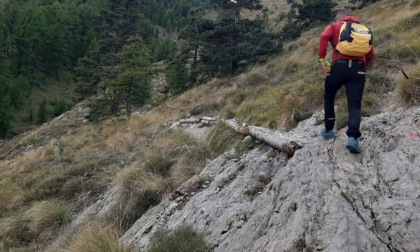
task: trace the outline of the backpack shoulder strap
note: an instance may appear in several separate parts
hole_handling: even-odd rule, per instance
[[[340,26],[339,34],[341,30],[343,25],[345,25],[350,22],[342,21],[338,21],[343,24]],[[335,50],[336,46],[333,41],[333,38],[332,40],[331,38],[330,43],[333,49],[334,48]],[[339,40],[338,42],[340,41],[340,37],[339,36]],[[334,24],[337,25],[338,25],[338,23]]]
[[[348,41],[350,44],[353,40],[353,37],[349,34],[351,34],[351,30],[352,22],[347,22],[345,25],[345,27],[340,34],[339,41]],[[341,29],[343,29],[342,27]]]

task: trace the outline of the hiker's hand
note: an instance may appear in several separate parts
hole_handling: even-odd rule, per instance
[[[320,62],[322,72],[326,75],[329,76],[330,74],[331,68],[329,67],[327,67],[325,60],[324,62]]]

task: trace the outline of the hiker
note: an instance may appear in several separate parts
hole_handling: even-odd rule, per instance
[[[322,72],[326,75],[325,82],[324,104],[325,116],[325,129],[320,130],[322,137],[326,139],[331,139],[336,136],[334,130],[335,120],[334,101],[337,92],[344,84],[348,103],[348,128],[346,132],[348,138],[348,142],[346,146],[352,153],[361,153],[362,150],[357,139],[361,136],[360,128],[361,118],[361,101],[366,79],[366,68],[372,60],[374,56],[374,49],[372,45],[372,35],[370,30],[366,27],[362,25],[360,20],[353,16],[350,9],[341,9],[336,16],[336,23],[331,24],[325,28],[320,37],[319,47],[318,51],[320,64]],[[340,42],[343,35],[343,29],[357,32],[365,28],[359,35],[354,36],[352,35],[348,41]],[[333,47],[332,65],[325,59],[327,52],[329,41]],[[354,48],[347,49],[346,46],[353,42],[362,40],[367,38],[370,41]],[[349,28],[351,25],[359,27],[355,29]]]

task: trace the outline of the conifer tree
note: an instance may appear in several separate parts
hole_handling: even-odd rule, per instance
[[[48,105],[46,100],[45,99],[40,103],[39,108],[37,114],[37,123],[41,124],[47,122],[49,116]]]
[[[203,33],[209,28],[214,26],[213,22],[202,18],[204,15],[204,10],[200,8],[192,9],[187,18],[187,23],[183,30],[180,33],[180,37],[186,40],[188,44],[183,50],[186,51],[187,57],[192,60],[188,60],[188,64],[190,65],[191,72],[190,76],[191,78],[191,82],[195,83],[197,81],[196,76],[196,72],[198,64],[199,50],[200,46],[203,46],[205,42],[203,40]],[[177,65],[180,62],[176,62]]]
[[[10,130],[12,121],[13,121],[15,112],[22,104],[22,100],[24,84],[20,78],[13,78],[10,72],[10,60],[8,59],[8,55],[11,54],[14,49],[7,31],[7,27],[1,22],[1,16],[0,18],[0,138],[4,138]]]
[[[333,16],[334,18],[333,8],[337,5],[330,0],[303,0],[302,4],[298,4],[298,12],[299,14],[297,18],[304,27],[309,27],[315,24],[324,23],[332,20]]]
[[[304,31],[319,24],[326,23],[332,20],[334,16],[333,9],[336,5],[335,3],[330,0],[303,0],[301,4],[299,4],[293,0],[291,3],[291,10],[288,15],[287,22],[282,30],[283,39],[287,40],[291,40],[297,38]]]
[[[152,56],[150,51],[139,37],[135,37],[130,39],[129,43],[123,46],[122,50],[118,55],[119,61],[120,63],[114,68],[117,73],[116,79],[112,81],[108,91],[110,100],[117,103],[122,103],[125,105],[127,116],[131,117],[132,107],[135,105],[139,106],[144,105],[150,96],[151,88],[151,80],[156,71],[152,64]]]
[[[168,84],[170,92],[175,93],[173,94],[178,94],[186,90],[191,87],[191,83],[190,83],[188,71],[185,65],[185,62],[180,58],[178,58],[169,66],[166,73],[167,79]]]
[[[243,8],[250,10],[258,10],[262,9],[263,5],[261,4],[261,0],[212,0],[210,1],[216,4],[220,7],[226,9],[232,10],[234,14],[235,20],[237,23],[240,19],[240,13]]]
[[[206,69],[211,76],[216,73],[220,74],[234,74],[243,69],[247,64],[257,62],[268,55],[282,51],[282,45],[280,41],[279,34],[269,32],[264,30],[264,24],[262,20],[249,20],[245,19],[235,23],[231,20],[225,19],[221,22],[216,24],[212,27],[208,25],[208,30],[203,34],[205,43],[201,55],[202,63],[206,65]]]

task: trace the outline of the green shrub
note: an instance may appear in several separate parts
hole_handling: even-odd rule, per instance
[[[111,112],[109,106],[109,101],[105,98],[97,98],[99,99],[92,100],[86,105],[91,108],[91,112],[89,118],[90,121],[100,121],[111,115]]]
[[[420,0],[412,0],[410,4],[411,7],[416,7],[420,5]]]
[[[73,105],[73,104],[67,102],[62,100],[54,100],[56,101],[51,101],[50,103],[52,107],[52,112],[54,117],[56,117],[71,109]]]
[[[47,101],[44,99],[40,104],[38,109],[37,116],[37,123],[40,124],[44,123],[48,121],[50,117],[50,113]]]
[[[167,80],[168,84],[169,91],[175,94],[179,94],[187,90],[192,87],[190,80],[189,74],[184,62],[180,60],[176,60],[170,65],[166,71]]]
[[[287,14],[285,12],[281,11],[278,16],[276,20],[277,22],[281,22],[283,20],[287,17]]]
[[[47,199],[51,197],[58,197],[59,194],[61,190],[62,185],[64,184],[67,179],[66,178],[63,174],[55,174],[51,175],[47,175],[45,178],[41,178],[33,184],[29,190],[27,197],[27,199],[32,200],[43,200]]]
[[[203,236],[194,231],[192,227],[188,226],[184,226],[177,229],[172,232],[168,232],[167,230],[160,230],[155,233],[152,238],[150,247],[149,252],[192,252],[190,251],[199,252],[205,252],[212,251],[206,243]]]

